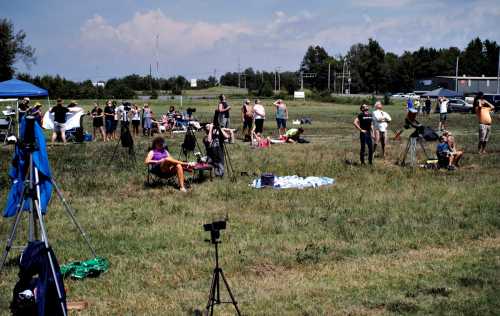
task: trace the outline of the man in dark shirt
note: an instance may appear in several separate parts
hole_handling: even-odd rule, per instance
[[[115,112],[111,101],[107,101],[106,105],[104,108],[105,127],[106,139],[108,141],[113,139],[113,132],[114,118]]]
[[[50,109],[50,113],[54,113],[54,129],[52,137],[52,145],[53,145],[57,137],[57,133],[60,133],[64,144],[66,144],[65,129],[66,118],[66,114],[70,111],[68,108],[63,106],[63,102],[60,98],[59,100],[58,98],[56,106]]]
[[[219,102],[217,110],[218,112],[218,116],[219,126],[223,128],[230,128],[230,116],[229,111],[231,110],[231,106],[227,103],[226,98],[222,93],[219,97]]]
[[[368,161],[370,165],[372,164],[373,156],[372,128],[372,123],[373,119],[371,114],[367,105],[363,104],[360,108],[361,112],[357,115],[353,123],[356,128],[360,131],[360,158],[361,164],[365,165],[365,144],[368,148]]]
[[[425,101],[425,112],[427,116],[430,114],[431,110],[432,107],[430,98],[428,96]]]

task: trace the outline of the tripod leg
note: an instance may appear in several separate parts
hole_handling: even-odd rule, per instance
[[[234,306],[238,315],[241,315],[240,311],[237,305],[237,303],[234,297],[227,281],[223,273],[222,269],[220,269],[220,275],[221,275],[227,290],[230,296],[232,303]]]
[[[44,243],[46,248],[53,279],[55,283],[59,301],[61,306],[61,309],[63,316],[67,316],[67,312],[62,293],[53,261],[49,251],[50,247],[49,245],[48,238],[44,223],[43,216],[40,206],[40,199],[39,201],[40,193],[38,172],[37,168],[34,168],[35,181],[36,185],[36,192],[37,196],[33,204],[34,204],[40,227],[41,235],[42,233],[42,239]],[[30,164],[33,164],[32,157],[30,157]]]
[[[108,164],[108,167],[112,163],[114,159],[120,143],[121,139],[121,137],[120,137],[117,142],[114,148],[112,156]]]
[[[98,257],[95,250],[92,246],[89,239],[81,226],[76,219],[75,214],[73,210],[69,205],[62,194],[62,192],[53,178],[51,178],[51,182],[53,185],[55,189],[57,195],[61,201],[73,223],[77,228],[85,241],[86,242],[94,257]]]
[[[18,225],[20,221],[22,213],[22,208],[24,204],[22,201],[16,215],[16,218],[12,226],[12,227],[5,249],[0,262],[0,272],[2,271],[8,255],[12,247],[13,241],[14,241]],[[22,200],[23,201],[24,200],[24,196],[23,195]]]
[[[419,139],[419,143],[425,155],[427,160],[430,159],[430,158],[424,145],[424,141],[421,139]]]
[[[402,158],[399,159],[401,159],[400,161],[402,166],[404,166],[406,162],[406,158],[410,148],[410,141],[408,140],[407,144],[404,151],[403,152]]]
[[[208,316],[211,309],[213,315],[213,307],[215,304],[215,283],[216,273],[214,270],[214,273],[212,277],[210,290],[208,302],[206,307],[206,311],[205,315]]]

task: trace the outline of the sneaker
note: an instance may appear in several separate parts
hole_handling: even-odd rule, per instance
[[[179,191],[184,193],[188,192],[186,188],[184,187],[183,187],[179,189]]]

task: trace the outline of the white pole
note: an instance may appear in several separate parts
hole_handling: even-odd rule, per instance
[[[342,78],[342,89],[341,94],[344,94],[345,93],[344,89],[344,85],[345,71],[345,58],[343,63]]]
[[[17,128],[17,137],[19,141],[20,133],[20,123],[21,123],[19,119],[19,98],[16,103],[16,112]]]
[[[499,52],[498,64],[497,79],[497,94],[500,94],[500,50]]]
[[[457,56],[456,63],[456,68],[455,85],[455,92],[458,93],[458,74],[459,60],[459,56]]]
[[[304,91],[303,78],[303,72],[300,73],[301,87],[301,91]]]

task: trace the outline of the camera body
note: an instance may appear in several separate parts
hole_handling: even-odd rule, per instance
[[[188,107],[186,110],[187,114],[190,116],[194,113],[196,112],[196,108],[192,108]]]
[[[211,235],[211,240],[209,240],[213,243],[219,243],[218,239],[220,238],[220,230],[222,230],[226,229],[226,225],[227,221],[225,220],[218,220],[220,221],[215,221],[211,223],[205,224],[203,225],[204,231],[209,231]]]

